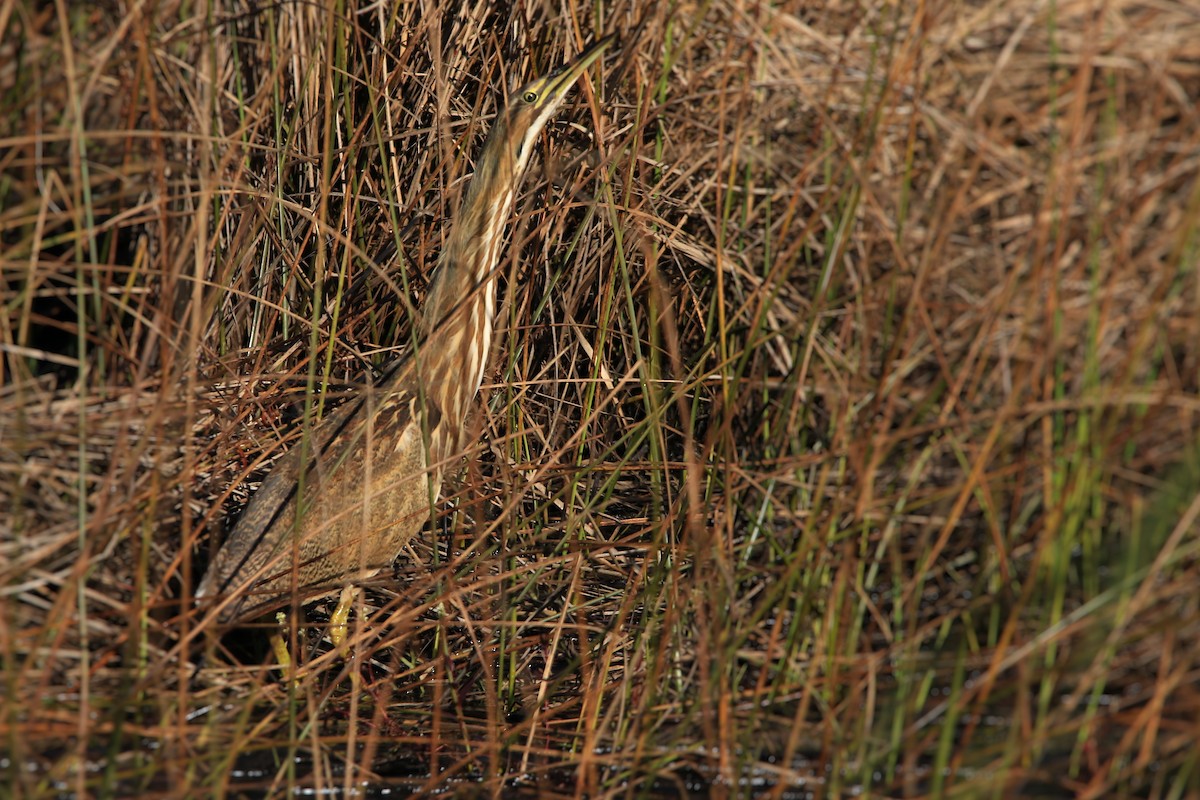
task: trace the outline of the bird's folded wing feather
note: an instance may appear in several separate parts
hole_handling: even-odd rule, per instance
[[[394,430],[407,424],[411,415],[411,392],[408,387],[410,371],[405,360],[401,360],[386,372],[380,386],[369,395],[361,394],[344,403],[313,427],[306,442],[298,442],[276,462],[250,501],[219,554],[214,569],[209,570],[197,591],[198,598],[223,593],[234,587],[230,585],[248,562],[266,563],[289,542],[301,485],[306,503],[318,494],[322,485],[330,485],[345,462],[361,462],[364,449],[372,436],[379,436],[385,427]]]

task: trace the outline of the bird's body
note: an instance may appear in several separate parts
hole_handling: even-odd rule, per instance
[[[495,268],[513,200],[537,137],[573,83],[612,40],[612,36],[595,43],[567,66],[518,90],[499,115],[477,162],[476,170],[440,259],[420,320],[418,340],[414,350],[392,365],[378,385],[365,390],[321,421],[309,435],[276,463],[207,571],[195,595],[219,601],[221,619],[235,621],[255,617],[293,600],[302,602],[352,584],[389,565],[423,525],[440,488],[443,470],[457,453],[466,413],[482,382],[495,312]]]

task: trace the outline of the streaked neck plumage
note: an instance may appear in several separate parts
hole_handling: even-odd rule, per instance
[[[493,128],[477,160],[475,172],[445,246],[422,313],[416,364],[426,429],[430,434],[429,455],[437,458],[448,457],[456,447],[468,406],[480,387],[490,346],[495,313],[496,271],[505,228],[516,193],[540,132],[561,104],[573,84],[616,38],[610,35],[600,39],[559,70],[531,82],[512,94],[504,108],[498,113]]]
[[[478,159],[476,171],[467,190],[459,214],[443,250],[420,318],[423,337],[420,373],[423,386],[440,413],[453,421],[453,430],[465,416],[468,404],[480,387],[491,342],[495,312],[497,267],[505,228],[520,181],[527,166],[536,137],[554,108],[549,108],[529,122],[502,111]],[[463,392],[463,384],[469,384],[470,392]]]

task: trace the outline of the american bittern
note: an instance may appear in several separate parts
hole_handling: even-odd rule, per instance
[[[296,446],[276,463],[217,555],[196,592],[197,599],[220,598],[220,619],[230,623],[257,617],[294,599],[300,603],[352,585],[389,565],[423,525],[440,488],[443,469],[457,451],[467,411],[482,382],[495,313],[495,269],[514,198],[538,136],[573,84],[613,40],[612,36],[601,39],[564,67],[517,90],[499,114],[476,163],[476,170],[446,244],[419,321],[419,341],[414,352],[394,363],[374,391],[353,398],[318,424],[304,444]],[[351,593],[345,590],[334,618],[334,639],[340,639]]]

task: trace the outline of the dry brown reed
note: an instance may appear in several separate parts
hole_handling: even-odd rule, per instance
[[[5,796],[278,796],[304,789],[588,796],[1200,796],[1200,535],[1200,283],[1200,15],[1187,0],[928,3],[483,3],[25,2],[0,0],[0,626],[0,780]],[[501,90],[553,66],[610,29],[625,42],[547,135],[512,222],[498,340],[463,461],[426,536],[369,588],[347,660],[321,639],[322,603],[293,634],[300,664],[294,686],[270,670],[260,630],[217,631],[187,602],[206,562],[272,460],[299,436],[306,402],[332,405],[408,342],[410,323]]]

